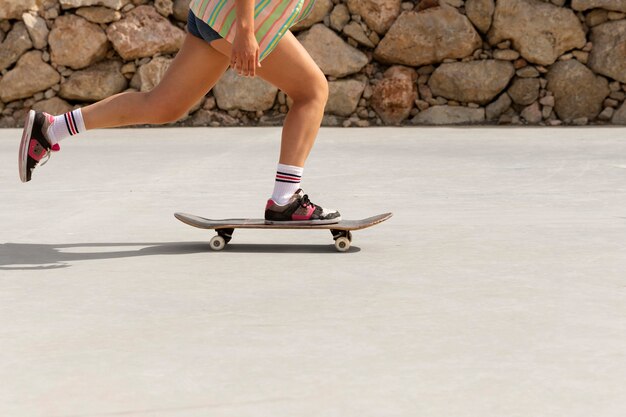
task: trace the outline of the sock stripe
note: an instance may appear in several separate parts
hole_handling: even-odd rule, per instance
[[[76,135],[78,133],[76,127],[74,119],[73,121],[72,113],[68,111],[67,115],[71,130],[72,135]]]
[[[300,182],[302,178],[294,176],[278,175],[277,173],[276,177],[277,181],[279,179],[293,181]]]
[[[76,127],[75,121],[72,116],[72,114],[70,111],[68,114],[68,118],[70,122],[70,125],[73,131],[73,133],[74,135],[78,133]]]
[[[74,134],[67,116],[67,114],[64,114],[64,118],[66,125],[68,131],[71,136],[75,135]]]
[[[301,178],[301,175],[294,174],[290,173],[288,173],[277,171],[277,175],[282,175],[286,176],[293,177]]]
[[[74,115],[74,111],[70,111],[72,112],[69,112],[70,117],[74,127],[76,134],[80,133],[78,129],[78,125],[76,122],[75,116]]]
[[[301,182],[299,181],[291,181],[279,179],[278,178],[274,181],[284,183],[286,183],[298,184]]]

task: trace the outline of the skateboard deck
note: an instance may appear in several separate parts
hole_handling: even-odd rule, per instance
[[[386,213],[359,220],[342,220],[337,223],[330,224],[316,225],[280,224],[267,224],[264,219],[225,219],[213,220],[190,214],[180,213],[174,213],[175,217],[182,222],[194,227],[204,229],[211,229],[216,231],[217,235],[212,238],[210,242],[211,249],[216,250],[222,250],[231,239],[234,229],[242,228],[245,229],[285,229],[330,230],[333,236],[337,250],[343,252],[349,249],[352,239],[352,235],[351,231],[363,229],[370,227],[385,221],[392,217],[392,213]]]

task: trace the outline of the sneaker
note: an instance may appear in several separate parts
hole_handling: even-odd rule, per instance
[[[27,182],[31,180],[32,172],[45,156],[46,160],[41,165],[45,164],[49,158],[51,152],[60,150],[59,145],[51,143],[46,134],[48,128],[55,118],[48,114],[31,110],[28,114],[25,123],[19,150],[19,171],[21,182]]]
[[[310,202],[308,195],[304,194],[303,190],[299,189],[291,198],[288,203],[282,206],[277,204],[272,200],[268,200],[265,212],[265,220],[267,224],[284,224],[286,223],[296,225],[327,224],[331,224],[340,222],[341,218],[339,211],[325,209]]]

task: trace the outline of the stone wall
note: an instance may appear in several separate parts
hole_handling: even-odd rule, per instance
[[[588,124],[626,124],[626,0],[424,0],[418,1],[384,0],[318,0],[311,15],[292,30],[329,78],[330,94],[323,125],[352,126],[446,124],[529,124],[533,125]],[[0,127],[19,127],[29,108],[58,114],[125,90],[148,91],[158,83],[182,43],[189,0],[1,0],[0,5]],[[281,125],[291,100],[263,80],[242,78],[229,71],[212,91],[176,124],[190,126]]]

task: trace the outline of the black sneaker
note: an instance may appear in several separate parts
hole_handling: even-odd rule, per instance
[[[268,200],[265,212],[265,220],[267,224],[284,224],[286,223],[296,225],[327,224],[332,224],[340,221],[341,217],[339,211],[325,209],[310,202],[308,196],[304,194],[303,190],[299,189],[291,198],[287,204],[282,206],[277,204],[272,200]]]
[[[32,172],[45,156],[47,158],[41,165],[45,164],[49,158],[51,152],[60,150],[59,144],[52,144],[47,137],[46,133],[48,126],[53,122],[54,117],[48,114],[31,110],[28,114],[25,123],[19,150],[19,174],[22,182],[27,182],[31,180]]]

